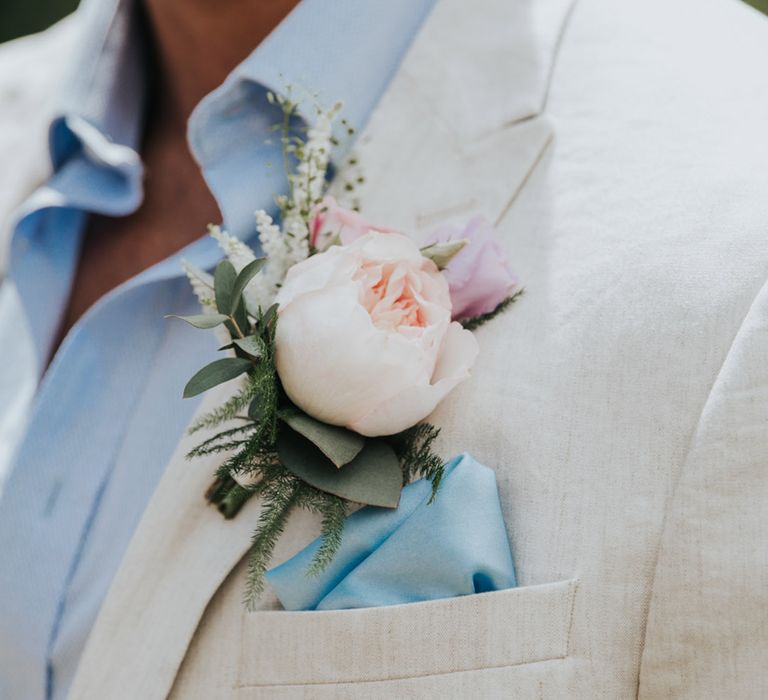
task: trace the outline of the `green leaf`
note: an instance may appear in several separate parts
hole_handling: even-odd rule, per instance
[[[231,329],[231,337],[238,337],[241,335],[246,336],[250,334],[252,329],[251,328],[246,309],[244,304],[237,304],[234,312],[232,316],[233,323],[227,324],[232,327]]]
[[[234,339],[233,343],[247,354],[250,356],[258,359],[264,356],[265,350],[265,345],[263,340],[257,336],[251,335],[241,339],[240,338]]]
[[[240,358],[222,358],[209,364],[196,373],[189,381],[184,390],[184,398],[195,396],[217,385],[236,377],[244,372],[252,366],[251,360]]]
[[[288,410],[280,414],[281,419],[294,430],[314,444],[338,469],[349,463],[361,452],[365,444],[365,437],[341,427],[333,426],[323,423],[297,410]]]
[[[266,258],[258,258],[245,266],[237,276],[231,292],[231,296],[229,313],[233,315],[240,301],[241,297],[245,289],[253,278],[262,268],[266,262]]]
[[[292,430],[283,429],[278,440],[278,454],[284,467],[300,479],[320,490],[335,495],[352,502],[383,507],[394,508],[398,506],[403,483],[400,465],[396,455],[389,445],[379,440],[368,440],[362,450],[352,462],[339,469],[311,442]]]
[[[204,329],[211,329],[223,323],[228,320],[228,316],[218,313],[211,313],[209,314],[202,314],[186,316],[172,315],[165,316],[168,318],[177,318],[182,320],[197,328]]]
[[[440,270],[445,269],[450,262],[470,241],[466,239],[460,239],[443,242],[437,242],[421,249],[422,255],[432,260]]]
[[[222,260],[216,268],[214,275],[214,288],[217,308],[220,313],[230,315],[232,304],[232,294],[237,276],[235,269],[231,263],[227,260]]]
[[[273,304],[264,314],[260,321],[260,327],[264,329],[268,328],[275,320],[277,316],[278,308],[279,308],[278,304]]]

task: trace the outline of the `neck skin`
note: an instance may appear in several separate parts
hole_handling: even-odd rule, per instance
[[[223,82],[226,77],[282,20],[301,0],[143,0],[152,30],[159,67],[159,86],[160,108],[163,118],[170,118],[184,129],[190,114],[200,100]]]
[[[143,0],[152,36],[154,59],[154,87],[141,150],[146,170],[144,202],[138,211],[126,217],[91,216],[86,234],[60,338],[94,302],[114,287],[177,251],[202,235],[207,223],[221,222],[221,213],[188,147],[186,136],[187,121],[193,109],[203,97],[220,85],[231,71],[243,61],[300,0]]]

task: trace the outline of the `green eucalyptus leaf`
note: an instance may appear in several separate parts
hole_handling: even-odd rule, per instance
[[[201,314],[186,316],[174,315],[170,315],[165,318],[177,318],[182,320],[197,328],[204,329],[211,329],[227,321],[228,320],[228,316],[218,313],[211,313],[209,314]]]
[[[214,275],[214,287],[216,303],[218,311],[223,314],[230,315],[232,306],[232,294],[237,276],[234,266],[227,260],[222,260],[216,268]]]
[[[264,356],[265,352],[265,346],[264,342],[259,336],[250,335],[243,338],[234,339],[233,343],[247,354],[250,356],[258,359]]]
[[[250,360],[242,358],[222,358],[205,366],[190,379],[184,390],[184,398],[195,396],[215,386],[238,376],[250,368],[252,364]]]
[[[442,242],[437,242],[421,249],[422,255],[432,260],[437,266],[441,270],[445,269],[450,262],[470,241],[466,239],[459,239]]]
[[[231,296],[229,314],[234,313],[241,299],[242,294],[247,286],[253,278],[263,267],[266,262],[266,258],[259,258],[254,260],[244,267],[237,276],[232,289]]]
[[[249,321],[247,312],[244,304],[237,304],[232,317],[237,325],[235,326],[231,321],[228,325],[232,326],[232,337],[240,337],[240,335],[246,336],[250,334],[252,329]]]
[[[302,480],[320,490],[356,503],[391,508],[398,507],[402,485],[402,473],[398,459],[391,447],[381,440],[368,440],[362,450],[354,460],[339,469],[311,442],[292,430],[283,429],[278,439],[278,455],[285,468]]]
[[[357,457],[365,445],[365,437],[344,428],[325,424],[297,410],[288,410],[280,414],[281,419],[294,430],[314,444],[338,469],[347,464]]]

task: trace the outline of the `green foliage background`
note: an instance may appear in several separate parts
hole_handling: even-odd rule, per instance
[[[71,12],[78,5],[78,0],[0,0],[0,42],[20,36],[42,30],[57,20]],[[768,0],[745,0],[750,4],[768,15]]]
[[[0,42],[42,30],[74,10],[78,4],[78,0],[0,0]]]

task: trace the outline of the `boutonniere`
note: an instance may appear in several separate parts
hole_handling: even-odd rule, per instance
[[[319,112],[316,123],[301,137],[287,130],[297,106],[288,98],[269,96],[286,115],[279,132],[288,169],[289,196],[278,198],[279,223],[263,211],[256,212],[256,226],[263,256],[259,257],[244,243],[216,227],[210,229],[226,254],[212,276],[186,264],[186,271],[203,308],[202,314],[183,318],[195,327],[220,331],[224,356],[203,367],[185,386],[184,397],[195,396],[223,382],[241,377],[240,387],[232,397],[197,422],[190,430],[217,429],[216,434],[200,443],[188,456],[221,454],[222,461],[206,497],[228,518],[234,517],[248,498],[259,496],[263,503],[251,546],[245,600],[250,608],[261,594],[271,554],[293,508],[304,508],[321,515],[323,540],[308,574],[322,571],[332,559],[342,537],[345,518],[352,503],[396,509],[403,486],[418,477],[432,481],[432,498],[437,497],[445,462],[433,449],[439,430],[425,420],[456,386],[469,377],[479,352],[473,330],[502,311],[521,294],[489,222],[479,216],[464,226],[444,226],[422,247],[403,233],[370,224],[356,211],[343,207],[325,193],[333,124],[339,108]]]

